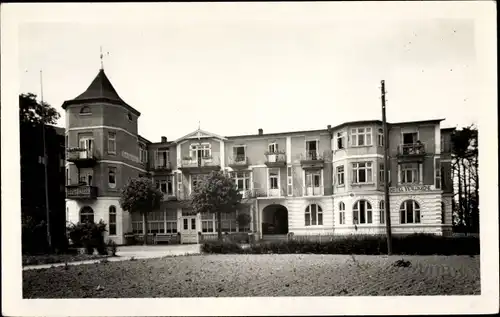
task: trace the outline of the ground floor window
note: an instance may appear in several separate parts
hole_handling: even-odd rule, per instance
[[[156,211],[148,214],[148,224],[147,222],[148,229],[148,233],[157,234],[174,234],[178,232],[177,227],[177,210],[170,210],[168,209],[164,211]],[[143,226],[142,215],[139,213],[132,213],[132,223],[133,233],[138,234],[143,234]]]
[[[243,226],[239,226],[237,219],[239,213],[245,211],[236,211],[229,213],[221,213],[221,226],[222,232],[250,232],[250,224]],[[217,214],[206,213],[202,213],[201,215],[202,233],[216,233],[218,228]]]
[[[364,200],[359,200],[354,204],[353,209],[353,223],[356,224],[371,224],[372,222],[372,207],[370,203],[368,201]]]
[[[384,224],[385,222],[385,203],[383,200],[379,202],[380,224]]]
[[[441,202],[441,223],[444,224],[445,224],[445,203],[443,202]]]
[[[305,226],[322,225],[323,225],[323,216],[322,209],[319,205],[315,204],[310,204],[312,205],[307,206],[305,210]]]
[[[345,204],[342,202],[340,202],[339,205],[339,224],[345,224]]]
[[[80,211],[80,223],[89,222],[93,223],[94,221],[94,213],[92,208],[88,206],[84,206]]]
[[[116,223],[116,207],[114,206],[110,206],[109,209],[109,225],[108,223],[109,229],[109,235],[116,235],[117,230],[116,229],[117,224]]]
[[[403,224],[419,223],[421,222],[420,207],[418,203],[416,201],[412,200],[406,200],[401,204],[400,209],[400,223]]]

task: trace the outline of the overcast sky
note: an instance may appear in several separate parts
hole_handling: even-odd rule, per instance
[[[443,127],[461,126],[477,123],[477,101],[478,87],[473,20],[424,18],[414,19],[360,19],[354,14],[349,18],[335,10],[334,6],[283,11],[283,7],[267,8],[265,13],[240,6],[229,6],[222,10],[189,11],[178,4],[171,6],[143,6],[139,12],[144,16],[151,15],[150,23],[92,21],[22,24],[19,29],[19,56],[20,92],[40,93],[39,70],[43,69],[44,99],[61,112],[60,127],[66,123],[61,106],[64,100],[72,99],[84,91],[97,74],[100,67],[99,50],[103,45],[105,71],[120,96],[140,112],[139,133],[151,141],[158,141],[162,135],[175,139],[196,129],[200,120],[202,129],[222,135],[254,134],[261,127],[265,133],[324,128],[329,124],[334,125],[353,120],[381,119],[380,80],[386,80],[388,120],[392,122],[444,118]],[[98,14],[105,16],[109,7],[101,7]]]

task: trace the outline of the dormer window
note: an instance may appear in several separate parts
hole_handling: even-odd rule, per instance
[[[130,114],[129,112],[127,116],[129,121],[132,121],[133,120],[131,112]]]
[[[80,111],[80,115],[89,115],[91,114],[91,110],[89,106],[83,106]]]

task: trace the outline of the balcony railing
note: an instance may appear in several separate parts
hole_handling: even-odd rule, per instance
[[[410,144],[402,144],[398,146],[398,155],[401,156],[412,156],[416,155],[417,156],[421,155],[425,155],[425,147],[423,143],[414,143]]]
[[[79,148],[70,148],[72,149],[68,149],[66,153],[66,157],[67,161],[72,162],[83,167],[89,167],[96,163],[97,158],[93,149]]]
[[[285,166],[286,164],[287,158],[285,153],[279,152],[265,152],[266,160],[265,164],[269,167],[278,167]]]
[[[159,171],[165,170],[168,171],[172,169],[171,164],[171,162],[155,162],[155,164],[153,168],[154,170]]]
[[[66,186],[66,197],[72,199],[95,199],[97,196],[97,187],[88,185],[70,185]]]
[[[248,158],[244,155],[235,155],[237,156],[233,156],[229,157],[228,162],[228,166],[234,168],[242,167],[246,167],[249,165]]]
[[[323,155],[320,155],[319,152],[315,151],[307,151],[303,154],[301,154],[300,160],[301,164],[304,169],[309,169],[322,168],[324,164],[324,159]]]
[[[301,187],[294,187],[291,194],[289,195],[287,191],[287,188],[283,187],[279,189],[255,189],[239,191],[242,195],[242,199],[258,198],[267,197],[291,197],[291,196],[298,197],[325,196],[325,186],[308,186],[304,187],[300,186]],[[331,187],[327,188],[331,191]]]
[[[180,169],[190,170],[191,169],[198,169],[215,170],[219,170],[221,167],[219,158],[211,156],[209,157],[200,157],[196,158],[190,157],[186,157],[180,160],[178,165]]]
[[[323,196],[324,192],[324,190],[323,186],[306,186],[304,192],[304,196]]]

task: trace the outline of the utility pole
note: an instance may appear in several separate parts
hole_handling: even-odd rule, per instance
[[[382,115],[383,126],[383,130],[384,162],[384,198],[385,220],[386,225],[387,247],[388,255],[392,255],[392,242],[391,223],[390,212],[389,189],[389,171],[390,163],[388,150],[389,152],[388,126],[386,121],[385,88],[385,82],[383,79],[381,83]]]
[[[46,140],[45,125],[44,118],[42,118],[42,127],[43,149],[44,155],[43,162],[44,166],[45,182],[45,198],[46,216],[47,222],[46,221],[47,234],[47,239],[49,250],[52,250],[52,244],[50,230],[50,209],[49,204],[48,181],[48,175],[47,164],[48,160],[46,148]],[[41,103],[43,107],[43,81],[42,70],[40,70],[40,77],[41,99]]]

